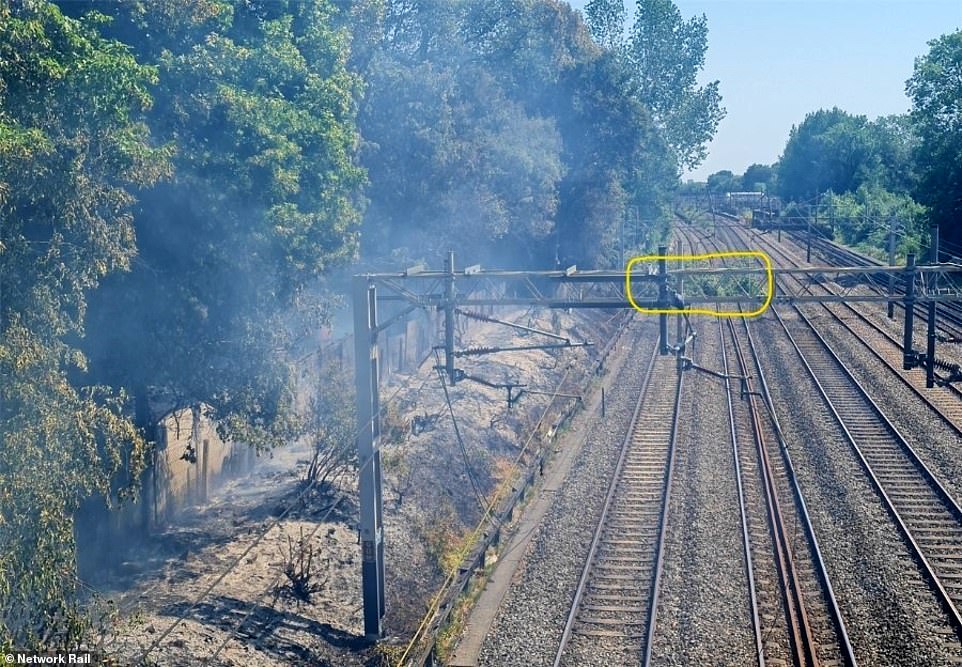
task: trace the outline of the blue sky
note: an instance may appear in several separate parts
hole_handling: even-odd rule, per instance
[[[702,81],[719,80],[727,115],[720,125],[705,162],[688,177],[704,179],[707,174],[726,168],[740,174],[752,162],[771,163],[780,155],[792,125],[801,122],[808,111],[836,106],[850,112],[874,117],[907,111],[911,105],[904,92],[906,78],[910,78],[915,58],[927,52],[927,41],[962,27],[962,0],[674,0],[685,18],[705,13],[709,27],[709,44]],[[585,0],[573,0],[572,5],[582,10]],[[634,3],[628,0],[629,15]]]

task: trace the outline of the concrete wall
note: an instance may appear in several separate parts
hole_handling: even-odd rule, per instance
[[[161,526],[174,517],[178,511],[188,505],[205,502],[210,492],[224,477],[248,471],[253,454],[248,446],[223,442],[216,432],[215,424],[206,416],[205,405],[171,411],[161,419],[157,427],[157,444],[151,469],[145,479],[144,497],[151,503],[149,521],[152,526]]]

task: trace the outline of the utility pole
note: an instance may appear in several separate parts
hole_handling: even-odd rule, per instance
[[[812,230],[812,221],[809,215],[807,229],[807,239],[806,262],[810,264],[811,262],[811,252]],[[816,225],[818,218],[819,195],[820,194],[816,193],[816,198],[814,218]]]
[[[431,271],[420,265],[403,271],[357,275],[352,281],[359,501],[364,633],[371,642],[384,637],[385,597],[384,537],[382,506],[378,380],[379,376],[378,335],[417,310],[444,313],[446,357],[440,371],[452,380],[468,379],[511,391],[524,385],[490,383],[456,369],[454,360],[459,356],[523,350],[580,347],[591,343],[572,343],[567,337],[547,332],[537,332],[558,339],[558,343],[500,348],[478,347],[459,351],[454,349],[455,315],[480,317],[458,309],[495,306],[535,306],[549,308],[633,309],[648,312],[671,309],[678,301],[669,297],[672,285],[688,276],[744,275],[758,277],[758,269],[714,268],[681,268],[668,272],[668,247],[659,245],[655,273],[626,274],[626,269],[579,271],[574,265],[563,270],[484,270],[479,264],[454,272],[454,254],[449,252],[443,270]],[[903,364],[906,371],[920,365],[923,355],[913,352],[913,308],[917,300],[930,305],[930,318],[934,312],[933,299],[962,303],[962,290],[948,288],[945,293],[916,295],[915,284],[917,277],[926,285],[938,285],[938,276],[946,275],[945,287],[950,288],[962,271],[957,265],[916,266],[916,256],[910,253],[905,268],[880,266],[836,267],[836,275],[871,283],[879,273],[894,273],[906,279],[905,305],[906,317]],[[781,285],[773,294],[763,297],[764,292],[735,296],[689,296],[690,304],[756,302],[889,302],[891,294],[855,295],[813,295],[805,289],[793,291],[790,285]],[[828,267],[778,268],[772,270],[774,282],[781,275],[826,276]],[[660,354],[667,355],[673,351],[668,339],[668,313],[659,313]],[[407,305],[379,321],[377,301]],[[679,345],[696,345],[690,328],[679,331]],[[504,285],[504,293],[492,295],[479,292],[482,286]],[[938,229],[933,230],[933,258],[938,258]],[[934,361],[934,335],[929,338],[930,359]],[[633,298],[628,291],[628,277],[637,290]],[[953,382],[962,380],[962,368],[956,368]],[[532,328],[505,322],[500,323],[531,332]],[[559,286],[578,286],[559,295]],[[546,292],[538,286],[545,282],[553,286]],[[455,289],[455,279],[464,287]],[[509,394],[509,404],[518,398]]]
[[[935,372],[936,323],[937,307],[937,301],[929,301],[928,306],[926,369],[926,388],[934,388]],[[931,265],[937,265],[939,260],[939,225],[933,225],[930,229],[930,261]],[[929,285],[929,289],[933,295],[938,291],[938,276],[933,276],[933,282]]]
[[[355,277],[353,281],[353,303],[355,370],[355,385],[357,401],[357,445],[359,468],[360,535],[362,550],[362,588],[365,638],[375,642],[383,636],[382,620],[385,614],[383,526],[379,439],[380,432],[378,387],[377,304],[376,288],[363,277]]]
[[[658,300],[661,308],[665,308],[668,303],[668,287],[667,264],[667,247],[661,244],[658,248],[658,272],[659,276],[658,289]],[[661,313],[659,317],[660,353],[663,357],[669,353],[667,314]]]
[[[444,269],[446,274],[445,281],[445,302],[443,307],[445,320],[445,370],[452,387],[456,382],[454,347],[455,323],[455,299],[454,252],[449,250]]]
[[[676,347],[677,351],[676,358],[676,366],[679,372],[683,371],[684,365],[683,357],[685,356],[685,340],[684,319],[683,313],[679,312],[676,316]],[[678,296],[683,299],[684,290],[683,283],[683,279],[679,279],[678,284]]]
[[[896,243],[895,239],[896,219],[894,215],[890,217],[890,225],[888,241],[888,262],[889,266],[895,266],[895,255]],[[889,295],[894,300],[889,300],[887,307],[887,314],[889,319],[894,319],[894,302],[895,276],[890,274],[888,278],[888,289]]]
[[[915,273],[916,257],[914,252],[907,255],[905,271],[906,275],[905,279],[906,283],[904,304],[905,314],[905,321],[903,333],[903,370],[910,370],[914,368],[916,359],[913,347],[914,308],[915,298]]]

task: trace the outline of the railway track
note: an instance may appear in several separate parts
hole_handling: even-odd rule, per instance
[[[883,266],[883,263],[871,257],[840,246],[830,240],[817,236],[813,236],[812,251],[825,257],[831,262],[842,265],[869,266]],[[962,339],[962,305],[951,302],[939,305],[939,320],[937,327],[943,337],[957,340]],[[788,237],[797,245],[804,245],[805,239],[800,239],[797,233],[791,232]],[[917,317],[924,319],[926,315],[925,306],[917,305],[915,311]],[[900,296],[904,293],[896,282],[896,293]],[[883,289],[880,285],[874,288],[880,295]],[[903,304],[896,301],[895,306],[900,309],[904,308]],[[927,261],[927,256],[919,259],[920,263]]]
[[[856,661],[810,518],[801,493],[790,457],[779,436],[780,432],[747,320],[728,319],[717,323],[728,418],[738,490],[738,509],[741,518],[753,630],[756,640],[755,663],[761,667],[769,663],[803,666],[827,664],[854,666]],[[692,253],[719,249],[714,241],[706,239],[695,242],[690,235],[682,233]],[[759,388],[752,378],[759,378]]]
[[[674,358],[659,356],[656,350],[649,361],[644,388],[640,394],[604,504],[554,661],[554,666],[612,665],[645,665],[649,663],[656,616],[664,545],[664,533],[667,525],[679,408],[682,386],[681,375],[676,371]]]
[[[855,338],[863,343],[868,352],[886,366],[925,403],[929,405],[958,435],[962,436],[962,390],[951,384],[946,385],[944,391],[934,391],[926,388],[923,376],[918,373],[904,373],[902,369],[902,341],[849,303],[827,304],[817,304],[831,319],[853,334]],[[765,245],[770,252],[785,259],[794,266],[801,266],[801,261],[766,239]],[[837,294],[826,285],[819,285],[821,289],[830,294]],[[734,232],[740,243],[746,243],[740,233]],[[811,285],[804,285],[805,291],[814,295]],[[945,377],[937,371],[936,378]],[[762,240],[756,236],[755,241]]]
[[[758,664],[789,664],[801,666],[827,664],[854,666],[856,661],[810,518],[802,497],[790,457],[779,441],[777,419],[768,418],[767,403],[770,399],[761,372],[748,323],[729,320],[724,324],[719,322],[720,335],[725,342],[723,361],[725,375],[743,377],[744,385],[737,386],[732,377],[726,378],[728,405],[737,473],[739,477],[740,503],[749,551],[754,557],[749,560],[750,580],[759,640]],[[753,377],[759,377],[761,386],[756,388]],[[796,534],[801,525],[802,535]]]
[[[773,305],[771,310],[841,430],[844,437],[887,511],[897,526],[945,613],[954,632],[953,643],[962,638],[962,556],[962,509],[865,389],[845,366],[813,323],[797,305],[790,308],[792,318]]]
[[[772,310],[844,433],[847,440],[890,514],[896,522],[926,575],[958,635],[962,640],[962,617],[959,612],[962,599],[962,510],[897,429],[830,348],[807,318],[798,310],[803,326],[791,326],[776,308]]]
[[[803,339],[808,324],[798,315],[780,320],[767,315],[757,327],[770,336],[778,325],[787,333],[776,335],[782,356],[775,358],[767,342],[762,360],[751,333],[755,323],[725,322],[718,329],[726,398],[716,388],[712,405],[728,412],[733,464],[737,470],[738,500],[725,498],[723,511],[739,512],[741,525],[723,529],[741,541],[745,569],[732,568],[726,586],[750,588],[751,608],[744,621],[723,626],[747,633],[747,619],[751,618],[754,651],[725,657],[730,665],[856,665],[855,649],[864,665],[902,665],[945,664],[941,655],[959,656],[960,626],[951,614],[962,602],[952,598],[954,588],[962,595],[962,520],[919,475],[918,467],[890,454],[895,439],[888,431],[888,450],[871,439],[867,423],[854,421],[865,405],[839,410],[822,394],[806,389],[814,429],[794,418],[789,406],[796,376],[807,387],[824,373],[802,367],[803,351],[787,347],[790,332]],[[607,489],[597,526],[574,560],[566,602],[549,649],[556,665],[643,665],[676,662],[689,652],[674,642],[685,641],[685,624],[668,631],[678,608],[711,609],[711,594],[691,597],[697,583],[675,588],[679,575],[689,582],[705,582],[675,555],[704,553],[703,531],[672,531],[672,535],[690,535],[701,546],[676,550],[677,537],[665,536],[666,525],[678,526],[678,509],[670,506],[686,471],[686,446],[680,445],[674,492],[672,486],[681,383],[672,358],[652,356],[611,481],[594,487]],[[513,657],[499,664],[553,664],[544,653],[529,650],[525,659]],[[849,375],[847,384],[830,385],[830,395],[841,401],[856,379]],[[939,650],[918,656],[902,655],[913,642]],[[817,468],[830,449],[835,468],[822,475]],[[661,573],[666,540],[671,562],[663,579]],[[776,407],[791,427],[786,437],[776,416]],[[788,441],[800,462],[801,478],[795,472]],[[769,391],[763,364],[775,382],[775,398]],[[698,397],[702,385],[688,382],[688,394]],[[501,626],[517,626],[536,616],[522,616]],[[869,453],[857,460],[852,440]],[[832,434],[829,441],[812,440],[812,433]],[[830,348],[805,348],[814,357]],[[822,555],[819,537],[824,540],[828,562]],[[918,629],[932,632],[922,643]],[[849,640],[846,621],[852,626],[854,640]],[[941,599],[930,593],[938,588],[945,594]],[[694,237],[684,240],[696,252]],[[881,498],[894,502],[882,510]],[[811,518],[805,499],[814,504]],[[832,580],[842,595],[836,600]],[[715,642],[702,636],[705,647]]]

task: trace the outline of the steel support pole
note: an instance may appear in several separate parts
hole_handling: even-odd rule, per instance
[[[376,290],[364,277],[356,277],[353,282],[353,299],[356,402],[357,412],[357,445],[359,468],[360,535],[362,550],[362,592],[365,637],[373,642],[383,636],[382,622],[385,612],[381,474],[379,440],[378,358],[377,336]]]
[[[915,359],[913,347],[914,306],[915,300],[915,264],[916,258],[914,253],[908,253],[906,263],[906,282],[904,303],[905,317],[903,336],[903,370],[911,370],[915,364]]]
[[[895,251],[896,247],[895,238],[895,217],[891,218],[888,242],[888,262],[889,266],[895,266]],[[895,278],[894,274],[890,274],[888,278],[888,288],[889,296],[894,298],[888,302],[887,309],[887,314],[889,319],[894,319],[894,308]]]
[[[676,316],[676,348],[678,352],[676,355],[676,366],[680,373],[683,368],[683,358],[685,355],[685,338],[684,319],[681,313]],[[678,281],[678,293],[683,303],[684,297],[684,281],[683,278]]]
[[[668,307],[667,260],[666,261],[667,250],[667,246],[662,245],[658,247],[659,260],[658,261],[658,273],[660,277],[658,285],[659,295],[659,308],[664,309]],[[661,313],[659,317],[660,349],[660,355],[667,355],[669,351],[668,338],[668,318],[667,314]]]
[[[447,276],[445,280],[445,301],[444,305],[445,333],[445,369],[451,386],[456,383],[454,346],[455,322],[454,252],[449,250],[444,269]]]
[[[936,321],[937,313],[937,302],[931,300],[928,305],[926,368],[926,388],[934,388],[935,380]],[[930,228],[930,262],[934,265],[938,264],[939,258],[939,228],[937,225]],[[938,277],[933,275],[933,281],[929,288],[937,294],[938,284]]]

